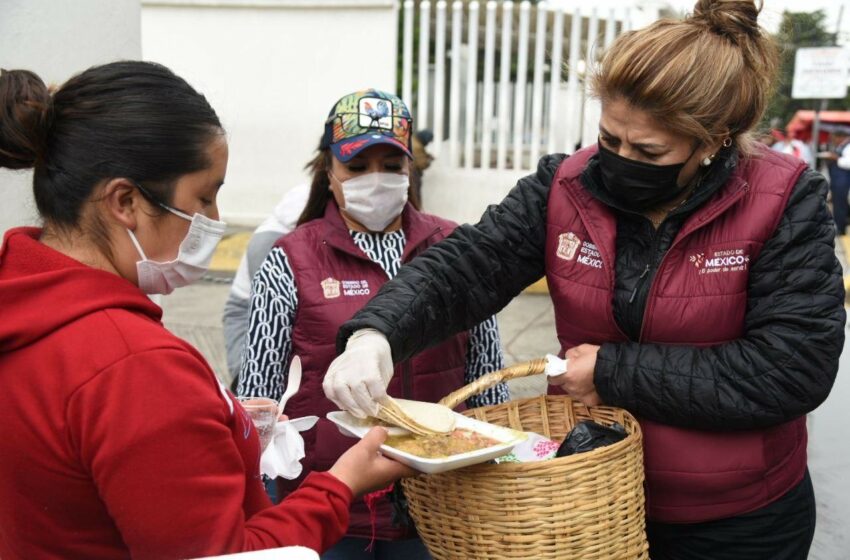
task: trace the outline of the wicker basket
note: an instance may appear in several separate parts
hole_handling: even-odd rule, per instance
[[[616,421],[624,425],[629,435],[618,443],[589,452],[537,463],[483,464],[445,473],[428,475],[404,480],[403,485],[417,530],[436,560],[507,559],[647,559],[648,547],[645,534],[642,447],[641,429],[633,416],[621,409],[602,406],[589,408],[565,396],[542,396],[467,411],[463,413],[480,420],[561,440],[578,421],[591,419],[608,426]],[[441,402],[453,408],[471,396],[506,380],[541,373],[545,366],[544,360],[535,360],[492,373],[444,398]]]

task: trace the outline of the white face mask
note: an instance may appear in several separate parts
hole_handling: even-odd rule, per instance
[[[148,260],[132,230],[127,230],[142,260],[136,262],[139,288],[147,294],[169,294],[176,288],[188,285],[199,279],[207,270],[216,247],[226,228],[225,222],[214,220],[198,213],[192,217],[175,209],[162,205],[167,210],[178,216],[191,222],[189,230],[180,245],[177,258],[171,261],[161,262]]]
[[[409,176],[405,174],[376,172],[358,176],[341,183],[345,206],[344,210],[351,217],[371,231],[382,231],[400,215],[408,199]]]

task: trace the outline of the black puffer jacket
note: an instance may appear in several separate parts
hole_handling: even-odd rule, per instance
[[[719,430],[747,429],[780,424],[813,410],[826,398],[833,384],[844,339],[845,310],[842,271],[834,252],[834,226],[826,204],[827,183],[820,174],[807,170],[795,186],[779,226],[751,267],[744,338],[709,348],[631,342],[602,344],[593,379],[604,403],[623,407],[644,418],[682,427]],[[540,160],[537,173],[523,178],[500,204],[489,207],[478,224],[461,226],[449,237],[406,266],[339,333],[338,350],[357,328],[374,328],[386,334],[397,362],[493,314],[544,274],[546,208],[551,182],[564,155],[549,155]],[[712,197],[737,165],[735,152],[726,153],[698,183],[688,203],[670,215],[657,231],[641,216],[617,209],[598,185],[596,161],[592,159],[581,178],[586,189],[618,212],[614,313],[619,325],[634,340],[638,334],[655,269],[687,216]],[[691,371],[691,384],[665,383],[665,376]]]

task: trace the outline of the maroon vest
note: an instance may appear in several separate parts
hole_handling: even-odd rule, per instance
[[[744,315],[747,307],[749,268],[777,227],[794,186],[806,165],[766,149],[740,165],[722,188],[702,207],[687,218],[660,265],[650,289],[640,336],[641,342],[705,347],[721,344],[744,337]],[[801,480],[806,466],[806,431],[804,417],[767,429],[730,432],[716,432],[682,429],[641,419],[644,439],[648,518],[656,521],[690,523],[724,518],[756,510],[781,496]],[[615,321],[613,310],[616,246],[616,215],[584,189],[579,178],[596,147],[580,150],[561,164],[553,181],[549,197],[547,215],[546,265],[548,285],[555,309],[557,330],[562,352],[583,343],[598,344],[628,340]]]
[[[292,334],[293,354],[301,357],[303,373],[301,388],[287,403],[285,413],[294,418],[314,414],[321,418],[315,428],[304,433],[306,457],[302,462],[304,470],[301,479],[284,485],[291,491],[310,470],[326,471],[356,440],[342,435],[333,423],[325,419],[325,414],[339,408],[325,397],[322,387],[323,378],[331,362],[336,356],[335,342],[338,329],[369,301],[388,280],[387,274],[355,245],[335,203],[330,201],[323,217],[305,224],[276,242],[286,253],[294,273],[298,295],[298,306]],[[464,384],[468,336],[465,331],[397,365],[387,392],[392,396],[435,402]],[[407,262],[451,233],[456,226],[450,222],[418,211],[408,204],[402,213],[402,228],[407,238],[401,262]],[[413,531],[391,526],[391,504],[384,498],[377,502],[377,538],[394,539],[414,536]],[[372,533],[369,513],[362,500],[356,500],[352,507],[349,535],[370,537]]]

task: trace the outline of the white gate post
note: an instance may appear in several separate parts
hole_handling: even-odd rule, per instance
[[[565,147],[565,153],[570,154],[574,152],[581,126],[580,113],[580,102],[578,86],[578,69],[582,22],[580,7],[576,6],[571,15],[572,21],[571,25],[569,61],[568,67],[569,71],[567,86],[567,106],[564,124],[566,128]]]
[[[430,42],[430,0],[424,0],[420,4],[419,60],[418,69],[418,93],[416,113],[412,116],[419,124],[419,128],[428,128],[429,105],[428,84],[430,54],[429,50]]]
[[[467,78],[464,153],[464,165],[468,170],[474,167],[475,131],[477,91],[477,69],[478,35],[479,4],[476,0],[469,3],[468,39]]]
[[[527,64],[530,1],[523,1],[520,5],[519,32],[518,37],[517,79],[514,85],[514,109],[513,132],[513,169],[524,169],[523,161],[525,118],[525,95]]]
[[[445,38],[446,16],[446,4],[445,0],[441,0],[436,3],[435,55],[434,99],[433,108],[433,139],[430,151],[437,157],[440,153],[443,140],[445,95]]]
[[[485,45],[484,58],[483,94],[482,107],[482,134],[480,164],[483,169],[491,168],[492,129],[493,121],[494,89],[495,43],[496,29],[496,17],[497,1],[489,0],[486,5]]]
[[[462,0],[456,0],[452,5],[452,28],[451,51],[450,91],[449,138],[449,154],[450,164],[454,167],[458,167],[460,155],[459,149],[460,131],[461,64],[463,9],[463,4]]]
[[[509,115],[510,107],[509,102],[510,80],[510,71],[512,48],[512,34],[513,4],[512,0],[506,0],[502,5],[502,38],[501,45],[500,78],[497,143],[497,169],[503,170],[506,164],[507,146],[507,140],[510,126]]]
[[[402,99],[411,112],[413,110],[412,103],[412,77],[413,55],[413,34],[414,4],[413,0],[405,0],[404,5],[403,40],[403,70]]]
[[[543,80],[545,60],[545,51],[548,8],[546,3],[542,2],[537,5],[537,14],[535,34],[535,54],[532,99],[531,138],[529,168],[535,169],[540,154],[541,142],[543,103],[543,93],[544,85]]]
[[[557,150],[556,141],[556,131],[560,125],[559,118],[558,103],[557,101],[560,94],[562,67],[563,35],[563,7],[558,7],[554,14],[553,33],[553,41],[551,59],[550,90],[549,99],[549,118],[547,152],[552,154]]]

